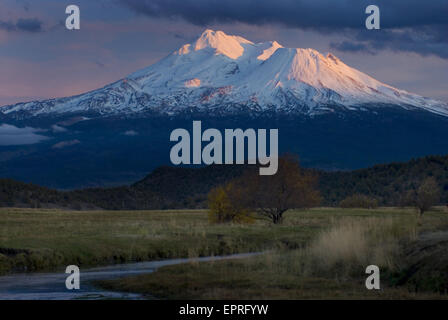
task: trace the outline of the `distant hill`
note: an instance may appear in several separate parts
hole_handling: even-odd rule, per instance
[[[71,191],[60,191],[32,184],[20,182],[10,179],[0,179],[0,206],[7,207],[18,207],[47,208],[92,209],[99,208],[115,210],[126,209],[157,209],[200,208],[205,206],[208,192],[212,188],[240,175],[249,166],[220,166],[215,165],[201,168],[159,167],[143,179],[132,185],[110,188],[89,188]]]
[[[43,207],[56,207],[76,209],[90,209],[99,208],[116,210],[123,209],[156,209],[201,208],[206,207],[207,193],[214,187],[241,175],[244,170],[254,169],[256,166],[224,166],[214,165],[200,168],[159,167],[142,180],[132,185],[112,188],[93,188],[71,191],[60,191],[7,179],[0,179],[0,206]],[[440,203],[448,202],[448,155],[444,156],[430,156],[401,163],[393,163],[374,166],[370,168],[351,171],[330,172],[313,170],[319,177],[319,186],[323,199],[323,205],[336,206],[343,199],[356,193],[368,195],[377,199],[381,205],[399,206],[407,190],[415,189],[424,178],[432,176],[437,180],[441,191]]]
[[[357,170],[346,172],[320,172],[320,189],[327,205],[334,205],[349,195],[357,193],[368,195],[377,198],[381,205],[400,205],[401,203],[403,194],[408,190],[418,188],[420,182],[427,177],[434,177],[439,185],[441,193],[441,203],[448,202],[448,155],[443,156],[430,156],[412,160],[408,162],[377,165],[370,168]]]
[[[64,206],[68,204],[64,199],[60,192],[48,188],[26,183],[15,181],[11,179],[0,179],[0,206],[9,207],[15,206],[34,207],[39,207],[42,205],[55,205]]]

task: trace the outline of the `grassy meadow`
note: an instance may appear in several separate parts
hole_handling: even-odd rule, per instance
[[[114,290],[137,292],[160,298],[173,299],[245,299],[257,298],[278,299],[335,298],[445,298],[445,275],[438,270],[421,268],[431,276],[422,278],[418,272],[409,273],[409,267],[419,256],[421,249],[420,242],[433,241],[433,237],[423,237],[434,234],[441,235],[443,240],[448,229],[448,213],[442,208],[429,212],[420,220],[414,209],[382,208],[372,210],[360,209],[315,208],[310,210],[286,212],[283,224],[275,226],[268,221],[260,219],[249,225],[227,224],[209,224],[205,210],[153,211],[70,211],[31,209],[0,209],[0,273],[5,274],[11,272],[60,270],[70,263],[81,267],[139,261],[265,251],[262,255],[240,260],[193,263],[164,267],[151,274],[100,282],[99,286]],[[366,265],[376,264],[381,268],[382,291],[367,291],[364,286]],[[425,253],[425,259],[432,254],[440,258],[440,252]]]

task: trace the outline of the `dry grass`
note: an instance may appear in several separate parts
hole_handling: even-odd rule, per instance
[[[424,217],[423,221],[418,221],[417,216],[412,209],[383,208],[376,210],[360,210],[316,209],[306,213],[290,213],[283,228],[309,235],[305,246],[290,250],[272,250],[260,256],[236,261],[220,261],[179,265],[162,268],[153,274],[102,282],[101,286],[115,290],[137,292],[162,298],[175,299],[343,299],[444,299],[448,297],[435,292],[417,292],[406,287],[395,287],[392,282],[392,273],[407,267],[401,255],[401,246],[416,238],[419,233],[447,229],[447,217],[445,213],[434,211]],[[381,271],[381,290],[368,291],[365,287],[365,268],[371,264],[379,266]]]
[[[346,272],[350,272],[359,265],[367,266],[373,264],[389,270],[395,270],[400,267],[399,260],[400,242],[414,240],[417,236],[417,219],[409,219],[409,221],[403,221],[403,219],[391,218],[385,218],[349,219],[345,219],[338,221],[334,227],[321,233],[316,240],[312,242],[308,249],[308,253],[316,268],[322,270],[333,270],[338,267]]]

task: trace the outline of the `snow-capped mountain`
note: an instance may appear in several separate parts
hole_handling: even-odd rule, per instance
[[[368,110],[378,105],[391,105],[407,109],[421,109],[441,115],[448,116],[448,104],[394,88],[375,79],[345,64],[331,53],[324,55],[313,49],[285,48],[276,42],[254,43],[241,37],[228,35],[221,31],[206,30],[195,42],[183,46],[160,61],[121,80],[100,89],[77,96],[36,102],[21,103],[0,108],[0,114],[9,115],[19,114],[23,117],[53,114],[76,113],[95,113],[103,115],[131,114],[152,111],[169,114],[174,114],[188,110],[223,113],[230,113],[235,110],[244,111],[271,111],[314,115],[342,110]]]
[[[223,32],[207,30],[195,42],[183,46],[157,63],[103,88],[76,96],[0,107],[0,124],[5,123],[16,132],[34,133],[33,138],[39,138],[33,144],[13,145],[9,134],[0,134],[0,176],[58,188],[75,188],[89,186],[119,185],[139,180],[156,167],[162,165],[170,165],[170,135],[175,128],[191,128],[192,120],[202,120],[202,127],[223,130],[227,128],[274,128],[279,130],[279,153],[287,152],[299,155],[303,166],[332,170],[356,169],[386,162],[406,161],[412,158],[434,154],[446,154],[448,149],[448,108],[446,104],[394,88],[348,66],[331,54],[323,55],[314,50],[285,48],[276,42],[254,43],[240,37],[227,35]]]

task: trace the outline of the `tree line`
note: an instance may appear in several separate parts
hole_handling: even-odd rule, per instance
[[[403,163],[396,163],[374,166],[370,168],[351,171],[328,172],[311,169],[301,168],[297,158],[290,155],[280,164],[278,174],[271,177],[256,176],[258,166],[242,165],[224,166],[214,165],[200,168],[160,167],[143,179],[132,185],[112,188],[92,188],[68,191],[59,191],[27,183],[19,182],[9,179],[0,179],[0,207],[53,207],[73,209],[104,209],[113,210],[207,208],[209,204],[209,194],[211,190],[223,196],[223,188],[227,190],[227,196],[236,197],[238,191],[228,191],[237,189],[241,192],[253,194],[255,198],[267,201],[277,197],[267,188],[263,189],[264,184],[272,187],[288,181],[301,180],[302,188],[310,186],[319,193],[320,205],[325,206],[361,207],[394,206],[409,205],[410,201],[417,199],[417,194],[424,194],[424,190],[437,189],[437,193],[432,195],[433,202],[443,204],[448,203],[448,156],[430,156]],[[281,207],[277,213],[271,209],[265,209],[265,215],[278,216],[282,209]],[[269,208],[266,203],[261,202],[262,208]],[[254,207],[255,203],[246,203],[245,206]],[[300,190],[296,189],[294,194],[296,197]],[[280,172],[281,166],[287,174]],[[293,170],[291,166],[299,167]],[[288,194],[282,194],[288,199]],[[423,188],[422,183],[427,182]]]

